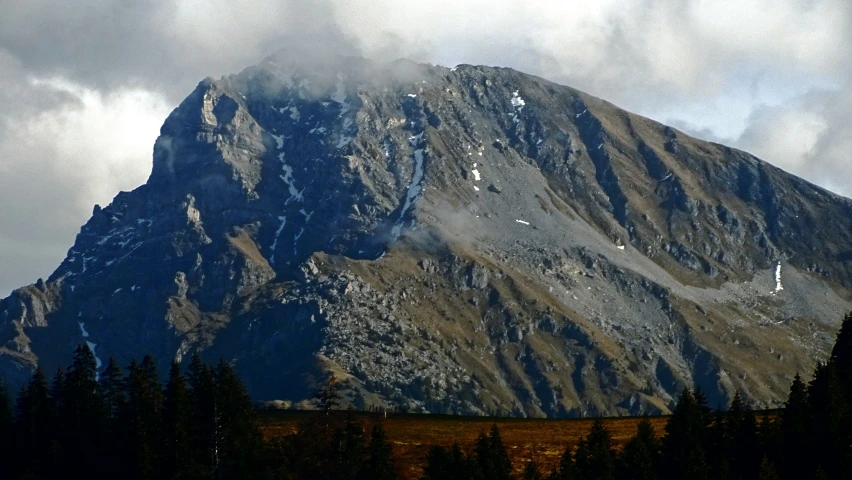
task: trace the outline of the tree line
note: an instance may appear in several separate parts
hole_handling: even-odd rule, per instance
[[[13,402],[0,382],[0,477],[27,479],[70,478],[183,479],[306,479],[393,480],[402,478],[382,421],[367,423],[357,420],[353,412],[331,412],[339,406],[338,384],[334,377],[316,392],[319,412],[302,423],[296,433],[264,439],[255,409],[240,378],[226,361],[210,366],[194,354],[185,370],[175,362],[162,384],[152,356],[121,369],[113,358],[99,375],[94,356],[86,344],[75,349],[71,366],[58,369],[51,381],[38,369]],[[726,411],[712,411],[702,391],[684,389],[660,437],[646,418],[638,424],[636,435],[618,450],[604,422],[599,418],[577,446],[567,446],[556,467],[544,473],[534,458],[523,465],[523,480],[815,480],[848,478],[852,472],[852,312],[845,317],[829,360],[817,365],[812,380],[806,384],[797,374],[783,409],[775,415],[757,415],[737,393]],[[496,426],[468,446],[432,447],[427,454],[421,480],[498,480],[514,478],[512,461]]]
[[[112,357],[99,375],[95,356],[85,343],[75,350],[71,366],[58,369],[50,382],[39,368],[13,402],[0,381],[0,478],[29,479],[77,478],[100,479],[250,479],[333,478],[357,480],[393,480],[399,478],[391,447],[381,423],[374,425],[368,434],[352,415],[319,415],[304,423],[297,434],[275,439],[264,439],[259,425],[258,412],[233,368],[225,360],[210,366],[194,354],[185,370],[174,362],[163,385],[152,356],[145,356],[141,362],[133,361],[123,371]],[[321,408],[335,408],[339,400],[327,392]]]
[[[225,361],[213,366],[205,364],[194,355],[185,376],[177,362],[172,365],[166,383],[162,385],[153,358],[147,355],[141,362],[132,361],[124,373],[115,360],[111,358],[102,374],[98,375],[95,356],[85,343],[75,350],[72,365],[65,369],[59,368],[50,382],[39,368],[19,393],[13,407],[6,394],[0,393],[0,441],[5,443],[0,450],[3,472],[11,478],[118,478],[137,479],[160,478],[251,478],[241,473],[262,470],[268,460],[268,450],[255,420],[255,409],[241,381]]]
[[[794,378],[787,401],[777,415],[761,415],[761,420],[737,392],[726,411],[715,411],[708,407],[706,398],[700,389],[682,391],[661,437],[657,436],[647,418],[638,423],[636,435],[618,452],[602,419],[596,420],[587,436],[576,445],[566,447],[557,466],[549,472],[541,472],[534,458],[524,465],[522,480],[815,480],[852,478],[852,311],[845,317],[829,360],[817,365],[812,379],[807,385],[798,374]],[[481,435],[467,453],[457,443],[449,447],[432,447],[428,453],[423,480],[512,479],[512,466],[496,425],[488,435]]]

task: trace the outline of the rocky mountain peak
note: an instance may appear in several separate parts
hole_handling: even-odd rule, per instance
[[[463,65],[452,69],[400,61],[382,65],[356,58],[305,60],[281,53],[235,75],[202,81],[165,121],[155,145],[152,172],[146,184],[93,211],[66,258],[45,283],[20,289],[0,303],[0,370],[20,383],[38,363],[54,369],[80,341],[90,342],[101,360],[113,355],[122,363],[151,352],[162,366],[193,351],[232,361],[257,399],[300,403],[327,371],[345,379],[350,401],[357,405],[397,405],[420,411],[555,416],[666,411],[682,386],[700,384],[715,404],[738,390],[763,406],[783,400],[791,376],[826,355],[842,313],[850,308],[852,203],[734,149],[701,141],[576,90],[509,69]]]

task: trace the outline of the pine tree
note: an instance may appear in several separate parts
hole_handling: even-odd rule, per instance
[[[662,444],[662,477],[667,480],[679,480],[683,479],[704,480],[708,478],[709,472],[705,451],[709,420],[706,408],[689,389],[684,389],[675,408],[672,416],[665,427],[666,432]]]
[[[498,427],[494,424],[491,428],[489,435],[481,434],[476,441],[472,455],[471,467],[474,478],[501,480],[507,480],[511,478],[512,468],[512,464],[501,438]]]
[[[257,477],[260,473],[259,466],[263,450],[263,438],[256,421],[256,411],[246,390],[244,385],[231,366],[222,359],[216,367],[215,376],[216,387],[215,402],[215,440],[219,458],[218,468],[214,469],[214,474],[222,478],[249,479]]]
[[[323,465],[324,478],[355,479],[359,476],[366,446],[364,436],[363,426],[354,419],[353,413],[349,410],[341,426],[334,430],[326,457],[328,461]]]
[[[383,424],[380,422],[372,427],[369,444],[366,453],[366,460],[361,470],[359,477],[362,480],[395,480],[401,478],[393,457],[393,446],[388,440]]]
[[[190,388],[190,394],[193,407],[192,422],[192,453],[190,458],[194,476],[199,477],[209,478],[219,463],[219,448],[217,443],[219,436],[217,429],[219,423],[216,402],[216,384],[212,370],[203,363],[196,351],[192,356],[188,370],[187,378]]]
[[[128,434],[122,425],[120,415],[127,410],[126,386],[122,370],[115,358],[111,357],[108,361],[106,368],[99,379],[102,398],[105,422],[104,431],[101,441],[101,460],[98,468],[106,478],[120,478],[124,473],[125,448]]]
[[[835,467],[849,474],[852,470],[852,312],[848,312],[844,318],[833,348],[829,363],[833,365],[839,389],[842,394],[842,403],[840,415],[835,420],[839,434],[837,440],[841,446],[836,454],[840,456]]]
[[[761,454],[759,450],[759,442],[757,434],[757,421],[751,408],[744,403],[738,391],[734,397],[725,418],[726,457],[730,459],[731,468],[729,478],[736,479],[750,479],[755,477],[759,471]]]
[[[615,476],[616,457],[613,447],[610,433],[600,418],[596,418],[588,435],[579,442],[575,455],[575,461],[579,477],[585,480],[614,480]]]
[[[762,415],[758,424],[759,451],[762,452],[762,457],[766,457],[768,461],[772,464],[774,468],[781,464],[782,438],[779,419],[771,415]]]
[[[124,378],[120,367],[117,361],[114,357],[110,357],[108,361],[105,369],[99,380],[103,401],[106,418],[112,421],[116,420],[119,412],[124,406],[126,402]]]
[[[99,465],[98,449],[100,445],[100,440],[104,432],[105,415],[100,388],[97,377],[97,366],[95,357],[87,344],[80,344],[75,351],[72,364],[68,371],[65,383],[65,393],[64,409],[62,414],[63,422],[67,428],[68,437],[64,449],[68,457],[66,464],[67,474],[79,477],[97,469]]]
[[[122,427],[127,436],[126,451],[128,456],[125,462],[130,478],[137,478],[141,479],[152,478],[156,475],[162,443],[161,414],[163,395],[153,358],[146,354],[141,364],[133,360],[128,368],[128,375],[125,383],[126,387],[127,404],[121,417]]]
[[[842,464],[849,448],[848,437],[849,433],[845,428],[848,412],[848,405],[842,389],[836,365],[832,362],[818,365],[808,389],[808,401],[811,406],[811,437],[814,441],[813,455],[823,472],[830,478],[840,478],[843,471]]]
[[[467,480],[471,478],[470,465],[468,459],[461,450],[460,445],[456,442],[448,449],[441,446],[432,446],[426,456],[426,464],[424,468],[424,474],[420,480]]]
[[[660,457],[660,442],[648,418],[643,418],[637,426],[637,433],[626,444],[619,458],[619,469],[617,477],[621,480],[657,480]]]
[[[830,361],[835,364],[842,381],[848,388],[852,388],[852,312],[847,313],[842,322],[841,327],[832,350]],[[847,390],[847,394],[852,394],[852,391]]]
[[[192,459],[192,447],[191,428],[192,406],[189,388],[177,362],[173,362],[169,374],[169,378],[165,388],[162,412],[163,436],[163,453],[160,478],[185,478],[191,469],[187,468]]]
[[[74,448],[75,434],[68,406],[68,382],[65,370],[59,367],[51,382],[48,395],[49,399],[52,430],[52,443],[50,447],[50,463],[49,470],[51,476],[61,476],[63,471],[68,469],[68,460],[73,460],[74,452],[68,448]]]
[[[319,409],[327,414],[338,407],[340,403],[340,395],[339,391],[341,387],[340,381],[337,378],[333,372],[322,386],[318,389],[315,396]]]
[[[558,467],[554,469],[548,477],[548,480],[578,480],[578,475],[571,445],[567,446],[561,457]]]
[[[13,450],[13,440],[15,435],[14,428],[14,415],[10,396],[2,379],[0,379],[0,465],[4,465],[7,474],[14,474],[17,470],[16,466],[17,460]]]
[[[62,419],[66,412],[67,390],[67,377],[63,368],[59,367],[54,375],[49,390],[49,396],[54,416],[57,421]]]
[[[726,426],[725,413],[720,407],[714,414],[712,423],[708,429],[705,450],[706,459],[711,476],[715,480],[730,480],[731,464],[728,431]]]
[[[51,462],[54,438],[54,430],[52,410],[46,378],[43,372],[39,367],[18,396],[16,404],[16,419],[15,423],[17,454],[24,476],[38,478],[49,473]]]
[[[810,410],[807,387],[797,373],[790,387],[788,399],[780,413],[779,427],[781,436],[781,464],[785,479],[796,479],[807,478],[813,472],[815,467],[811,453],[812,447],[810,440]]]
[[[525,465],[522,475],[522,480],[543,480],[543,477],[540,472],[538,468],[537,463],[533,460],[529,460]]]

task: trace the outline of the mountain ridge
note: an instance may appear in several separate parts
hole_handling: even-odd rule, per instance
[[[114,355],[123,361],[150,351],[161,365],[195,350],[232,360],[257,398],[301,402],[328,371],[346,379],[349,401],[357,405],[395,405],[422,411],[533,416],[569,416],[667,411],[679,388],[697,383],[718,403],[740,390],[753,401],[769,406],[780,403],[794,371],[805,371],[826,355],[843,312],[851,308],[852,203],[736,149],[701,141],[576,90],[509,69],[461,65],[453,69],[402,62],[380,65],[357,59],[292,68],[287,59],[273,56],[237,75],[204,80],[166,119],[154,149],[152,172],[146,184],[93,211],[66,258],[47,281],[17,290],[0,305],[0,370],[20,382],[38,362],[50,368],[82,340],[93,342],[98,355]]]

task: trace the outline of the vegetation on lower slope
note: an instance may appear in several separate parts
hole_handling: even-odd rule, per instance
[[[514,430],[512,422],[493,419],[491,429],[470,441],[471,424],[482,430],[483,424],[468,419],[468,427],[452,432],[452,419],[422,417],[421,424],[446,422],[443,435],[419,443],[427,449],[416,473],[394,453],[406,439],[413,440],[418,428],[396,431],[385,426],[384,414],[358,415],[354,412],[331,412],[336,403],[332,387],[321,390],[321,410],[301,418],[294,431],[283,431],[281,425],[268,421],[266,433],[241,381],[226,362],[210,367],[193,355],[185,377],[179,365],[174,363],[163,387],[151,357],[130,364],[125,375],[113,359],[99,376],[96,359],[86,344],[77,348],[71,367],[58,370],[50,384],[39,369],[18,395],[14,409],[6,391],[0,388],[0,452],[4,475],[10,478],[48,478],[71,477],[149,479],[233,478],[344,479],[481,479],[616,480],[841,479],[852,470],[852,312],[846,316],[829,360],[818,365],[809,385],[796,376],[784,408],[775,415],[758,416],[737,394],[726,412],[711,410],[702,391],[684,389],[673,412],[660,431],[661,419],[637,421],[635,435],[623,444],[612,431],[617,421],[595,420],[579,442],[566,442],[557,461],[533,449],[518,456],[517,445],[504,434]],[[525,420],[524,436],[530,441],[553,446],[549,435],[560,422]]]

